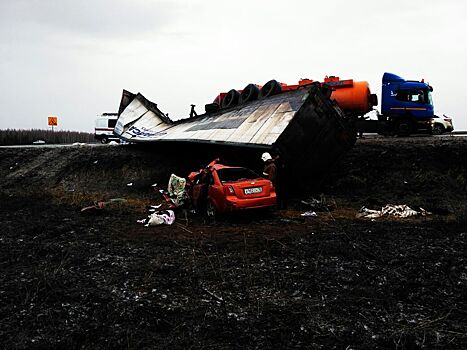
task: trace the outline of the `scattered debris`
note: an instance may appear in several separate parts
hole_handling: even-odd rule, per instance
[[[133,183],[131,182],[126,185],[129,187],[133,186]]]
[[[186,179],[178,176],[172,173],[169,180],[167,190],[162,189],[158,187],[157,183],[152,184],[151,187],[157,192],[161,194],[165,201],[169,206],[170,209],[174,209],[183,206],[189,198],[187,193],[185,189],[186,185]],[[156,206],[151,206],[151,209],[159,209],[163,203],[161,203]]]
[[[179,223],[175,223],[176,225],[185,231],[191,234],[193,234],[193,231],[189,230],[186,226]]]
[[[156,226],[164,224],[167,225],[172,225],[175,221],[175,214],[173,210],[167,210],[163,211],[158,211],[148,216],[148,219],[137,220],[138,223],[145,224],[146,227],[152,226]]]
[[[185,190],[186,183],[186,179],[179,177],[173,174],[170,177],[168,184],[167,192],[157,187],[157,182],[150,186],[155,189],[154,190],[162,195],[163,199],[170,209],[181,208],[187,199],[189,198]],[[172,210],[157,210],[163,206],[164,202],[154,205],[150,205],[149,210],[150,214],[147,219],[137,220],[137,223],[145,224],[146,227],[151,226],[156,226],[164,224],[167,225],[172,225],[175,221],[175,212]],[[186,222],[188,223],[187,213],[186,209],[182,209],[184,213]]]
[[[126,199],[120,198],[114,198],[116,199],[111,199],[108,201],[98,201],[94,202],[94,204],[90,206],[82,208],[81,211],[82,212],[88,211],[91,210],[99,210],[103,209],[110,204],[117,203],[121,203],[126,202]]]
[[[315,211],[331,211],[335,209],[336,208],[336,204],[334,200],[330,201],[326,199],[324,195],[321,195],[320,199],[312,198],[311,198],[307,200],[301,200],[300,203],[306,206]]]
[[[305,212],[301,214],[300,215],[304,217],[316,217],[318,216],[316,212],[312,211],[308,211],[306,212]]]
[[[155,205],[151,205],[149,208],[149,212],[154,212],[162,206],[162,202],[161,204]]]
[[[188,196],[185,190],[186,184],[186,179],[178,176],[174,174],[171,174],[168,185],[168,189],[167,190],[170,197],[175,206],[178,207],[182,205],[188,197]]]
[[[393,205],[389,204],[378,210],[372,210],[365,207],[361,208],[356,216],[358,218],[364,217],[365,218],[377,218],[385,216],[391,216],[395,217],[404,218],[421,215],[422,216],[430,215],[432,214],[421,207],[419,212],[415,210],[406,205]]]

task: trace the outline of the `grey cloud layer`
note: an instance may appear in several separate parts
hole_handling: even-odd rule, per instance
[[[0,34],[4,41],[12,36],[18,36],[22,30],[25,34],[36,35],[36,31],[45,32],[59,32],[77,36],[112,37],[141,34],[147,32],[153,32],[163,27],[176,15],[177,7],[169,2],[163,1],[154,2],[146,1],[132,1],[116,0],[112,1],[94,0],[69,1],[37,0],[18,0],[10,1],[0,0],[0,30],[5,34]]]
[[[144,93],[173,116],[187,116],[191,102],[201,107],[220,91],[243,87],[250,82],[263,83],[273,78],[291,84],[301,77],[318,79],[331,74],[359,80],[368,80],[374,92],[380,94],[381,76],[387,70],[411,79],[426,78],[435,86],[435,106],[439,111],[454,115],[456,127],[467,129],[464,112],[467,108],[462,89],[454,88],[451,77],[467,75],[467,52],[465,44],[467,1],[459,0],[354,0],[336,0],[324,2],[301,0],[286,2],[282,0],[12,0],[0,0],[0,128],[20,128],[43,127],[48,114],[59,115],[59,128],[91,131],[96,113],[114,111],[118,105],[122,88]]]

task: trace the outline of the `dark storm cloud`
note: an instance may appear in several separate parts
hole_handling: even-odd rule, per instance
[[[54,0],[21,0],[7,1],[1,0],[0,5],[0,36],[3,42],[34,37],[42,33],[54,33],[82,37],[90,37],[107,38],[136,35],[148,32],[156,32],[166,25],[175,15],[176,7],[167,1],[147,1],[141,0],[135,1],[115,0],[111,1],[103,0],[83,0],[79,1],[65,0],[60,1]]]

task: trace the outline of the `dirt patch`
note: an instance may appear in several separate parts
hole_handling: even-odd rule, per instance
[[[186,163],[180,164],[181,156],[167,149],[162,153],[143,147],[108,147],[57,149],[0,150],[0,214],[2,227],[0,249],[2,271],[0,285],[1,317],[0,338],[4,348],[291,348],[355,348],[458,349],[467,346],[465,289],[467,280],[465,166],[459,160],[467,156],[467,142],[459,138],[416,138],[412,139],[365,139],[359,142],[321,189],[331,211],[319,211],[317,217],[304,218],[299,214],[311,208],[300,201],[318,193],[307,194],[294,198],[288,211],[255,212],[225,217],[215,223],[206,222],[202,217],[191,216],[188,225],[180,217],[174,226],[147,228],[135,222],[146,215],[146,206],[156,200],[150,184],[167,181],[171,171],[184,176],[190,168],[207,163],[200,157],[191,156]],[[355,219],[356,214],[363,204],[375,208],[390,203],[424,207],[435,212],[433,216],[404,219]],[[82,206],[103,198],[124,197],[128,202],[93,213],[79,213]],[[244,161],[254,168],[257,155],[246,155]]]

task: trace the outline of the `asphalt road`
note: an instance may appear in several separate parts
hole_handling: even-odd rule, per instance
[[[104,146],[116,146],[116,144],[112,144],[88,143],[75,143],[73,144],[42,144],[20,145],[0,145],[0,148],[46,148],[69,147],[75,147],[90,146],[95,147]],[[418,134],[403,138],[418,138],[422,139],[435,137],[438,138],[463,137],[467,137],[467,131],[454,131],[454,132],[447,134],[432,136],[434,135]],[[365,133],[364,136],[366,138],[389,138],[375,133]],[[394,139],[400,140],[403,137],[394,137]]]

